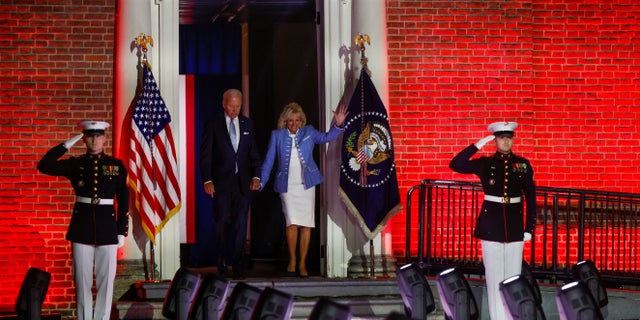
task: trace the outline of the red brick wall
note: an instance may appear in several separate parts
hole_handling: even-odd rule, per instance
[[[387,0],[390,89],[390,114],[396,149],[396,159],[403,203],[408,189],[424,178],[478,181],[476,177],[452,173],[447,164],[455,153],[487,134],[486,127],[489,122],[507,120],[519,122],[514,151],[532,160],[537,185],[640,193],[640,127],[637,120],[640,116],[640,3],[634,0],[600,0],[580,1],[560,0],[512,1],[435,1]],[[404,254],[406,211],[392,219],[394,254]],[[495,151],[489,144],[479,153],[483,155]]]
[[[72,192],[66,179],[46,176],[36,171],[37,161],[49,148],[77,134],[77,122],[90,118],[112,121],[115,17],[116,0],[101,0],[83,1],[80,7],[72,1],[3,1],[0,5],[0,69],[2,76],[0,102],[0,143],[3,150],[0,154],[0,201],[2,208],[0,219],[0,247],[3,252],[0,281],[0,309],[12,309],[23,277],[29,266],[42,268],[52,273],[52,281],[44,307],[48,309],[68,309],[74,307],[74,291],[71,276],[71,260],[69,243],[64,239],[71,212]],[[82,149],[77,147],[72,153],[81,153]],[[111,153],[110,141],[106,152]]]

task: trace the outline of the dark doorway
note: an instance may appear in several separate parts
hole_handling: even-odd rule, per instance
[[[294,101],[302,106],[307,116],[308,124],[319,127],[315,6],[313,0],[307,0],[263,7],[257,2],[252,2],[241,12],[237,12],[232,18],[227,7],[216,13],[213,7],[210,15],[202,15],[205,10],[196,10],[201,16],[193,16],[189,24],[181,24],[181,73],[195,74],[195,105],[197,117],[192,129],[197,137],[201,136],[203,123],[215,112],[220,111],[222,92],[231,87],[241,88],[242,75],[237,63],[241,57],[240,44],[242,32],[247,32],[248,48],[249,116],[253,119],[260,149],[263,156],[267,148],[271,131],[275,129],[279,115],[285,104]],[[279,197],[273,190],[271,181],[261,192],[255,194],[251,211],[248,254],[250,261],[248,273],[258,276],[278,276],[283,272],[288,258],[285,236],[285,224]],[[214,256],[213,224],[210,201],[201,195],[197,195],[196,218],[196,244],[183,246],[181,257],[184,266],[215,266]],[[307,260],[308,269],[311,275],[319,275],[320,265],[319,227],[312,231],[311,243]],[[186,46],[183,42],[197,36],[198,48]],[[318,200],[316,202],[316,227],[319,223]],[[207,37],[223,39],[220,41],[202,41]],[[196,190],[200,190],[201,182],[197,179]],[[218,61],[228,61],[231,65],[219,64]],[[198,163],[189,164],[198,167]]]
[[[254,120],[261,150],[266,153],[271,131],[276,128],[278,118],[283,107],[290,102],[297,102],[304,108],[309,124],[317,128],[319,122],[315,7],[311,5],[285,19],[274,22],[262,19],[251,20],[248,26],[249,42],[249,60],[251,115]],[[257,196],[252,207],[251,222],[251,256],[255,266],[266,265],[273,267],[279,273],[285,270],[288,254],[285,235],[285,223],[279,196],[273,192],[272,179]],[[311,242],[307,262],[309,272],[313,275],[319,273],[320,251],[318,227],[312,231]],[[319,222],[319,214],[316,200],[316,227]]]

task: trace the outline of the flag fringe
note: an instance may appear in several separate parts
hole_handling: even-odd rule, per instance
[[[156,244],[155,237],[163,228],[166,224],[174,215],[180,211],[181,207],[181,202],[178,202],[175,207],[171,209],[165,217],[155,228],[155,232],[149,228],[147,224],[141,221],[142,228],[149,239],[155,246]],[[127,183],[137,196],[132,197],[135,199],[134,205],[136,212],[140,215],[141,219],[145,218],[140,211],[141,206],[138,195],[140,191],[139,190],[135,181],[128,177],[128,183]]]
[[[400,203],[396,204],[392,209],[387,212],[384,219],[379,223],[375,229],[371,231],[367,225],[359,211],[351,201],[348,196],[340,186],[339,190],[339,194],[348,211],[357,221],[363,232],[369,240],[373,239],[380,231],[386,227],[386,223],[400,211],[403,207]]]
[[[181,203],[178,203],[176,207],[174,209],[170,210],[168,214],[164,220],[162,220],[162,222],[156,226],[156,235],[160,233],[165,225],[168,223],[171,218],[180,211],[181,207]],[[156,244],[156,240],[155,235],[152,236],[151,230],[149,230],[146,224],[143,224],[143,228],[150,240],[155,246]]]

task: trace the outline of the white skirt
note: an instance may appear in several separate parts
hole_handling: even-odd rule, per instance
[[[315,227],[315,186],[304,191],[304,184],[288,184],[288,191],[284,193],[280,193],[281,202],[286,222],[286,226],[295,225],[313,228]]]

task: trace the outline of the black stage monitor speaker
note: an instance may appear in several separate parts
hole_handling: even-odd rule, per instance
[[[41,314],[43,303],[45,299],[51,279],[51,274],[48,272],[31,266],[28,270],[22,283],[15,306],[15,311],[20,319],[26,319],[30,320],[35,319],[41,319]]]
[[[587,260],[576,263],[572,268],[573,280],[580,281],[584,282],[595,300],[597,305],[601,308],[608,304],[608,296],[605,288],[602,284],[598,271],[593,261],[588,260]]]
[[[187,320],[188,318],[189,311],[197,293],[202,280],[202,276],[200,273],[184,268],[180,268],[175,274],[172,280],[163,302],[162,315],[171,320]]]
[[[229,286],[229,281],[222,279],[211,274],[206,276],[201,283],[194,301],[191,306],[188,319],[191,320],[198,320],[219,319],[222,313]]]
[[[352,317],[350,307],[325,297],[321,297],[316,303],[309,316],[308,320],[350,320]]]
[[[499,288],[502,300],[506,308],[510,320],[545,320],[544,312],[537,300],[529,282],[526,278],[520,275],[519,275],[508,278],[500,283]]]
[[[294,297],[289,294],[271,287],[266,287],[260,295],[257,303],[253,310],[251,320],[286,320],[290,319],[293,308]]]
[[[450,320],[475,320],[479,318],[479,314],[477,304],[467,280],[460,271],[454,268],[450,268],[439,273],[436,277],[436,284],[445,315]]]
[[[581,281],[575,281],[565,285],[558,289],[556,297],[556,302],[559,314],[561,320],[582,320],[586,319],[593,320],[603,320],[602,314],[594,299],[586,285]]]
[[[435,301],[428,282],[417,264],[413,263],[402,266],[402,267],[397,270],[397,279],[400,291],[404,304],[407,315],[412,319],[426,319],[427,314],[435,310]]]
[[[259,289],[244,282],[238,282],[233,289],[225,307],[221,319],[226,320],[246,319],[250,319],[253,310],[256,305],[262,290]]]

